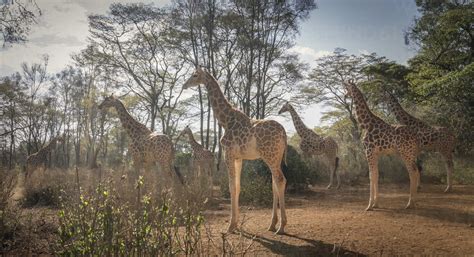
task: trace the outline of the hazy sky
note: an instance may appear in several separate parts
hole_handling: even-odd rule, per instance
[[[310,63],[315,59],[331,52],[337,47],[342,47],[355,54],[369,52],[375,52],[379,55],[403,63],[415,53],[404,45],[404,32],[412,22],[416,12],[416,6],[413,0],[317,0],[318,9],[312,11],[308,20],[302,24],[301,32],[296,41],[296,46],[291,50],[300,54],[303,60]],[[32,32],[28,43],[0,49],[0,76],[8,75],[19,70],[22,62],[38,62],[43,54],[49,55],[49,62],[48,69],[50,73],[59,71],[71,62],[70,55],[84,48],[87,44],[88,29],[87,22],[87,15],[93,13],[105,13],[112,0],[36,0],[43,12],[40,22],[32,28]],[[319,125],[322,110],[321,106],[312,106],[303,111],[303,117],[308,126],[313,127]],[[288,132],[293,132],[294,128],[288,119],[276,118],[285,123]],[[168,4],[169,0],[147,1],[154,2],[161,6]],[[121,2],[138,2],[126,0]]]

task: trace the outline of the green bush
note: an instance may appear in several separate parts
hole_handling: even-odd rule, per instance
[[[24,194],[22,201],[25,207],[40,206],[59,207],[61,197],[66,191],[70,191],[72,187],[73,176],[66,171],[54,170],[49,170],[45,171],[39,170],[25,181]]]
[[[60,254],[71,256],[154,256],[191,255],[196,254],[201,246],[201,231],[204,220],[201,211],[201,205],[198,201],[190,200],[178,194],[174,195],[171,191],[165,190],[160,193],[153,191],[145,190],[143,177],[140,176],[133,191],[123,192],[117,190],[114,182],[100,184],[94,192],[77,194],[68,201],[62,203],[59,213]],[[133,195],[131,202],[123,197],[124,193]],[[173,201],[175,197],[183,201]],[[117,183],[127,183],[125,180]]]
[[[242,170],[241,183],[241,190],[239,200],[240,203],[245,205],[264,206],[271,206],[273,199],[271,182],[271,178],[260,175],[256,168],[261,168],[260,163],[256,161],[253,161],[248,164],[244,166]],[[227,198],[230,198],[229,186],[228,182],[228,178],[227,174],[223,174],[219,179],[219,183],[222,195]]]
[[[255,160],[253,161],[244,161],[242,169],[240,202],[243,204],[249,204],[259,206],[271,206],[273,200],[272,193],[272,187],[271,183],[272,175],[267,165],[261,160]],[[299,154],[292,146],[288,146],[287,158],[286,160],[287,164],[283,171],[287,181],[287,192],[298,192],[307,189],[308,185],[314,183],[318,178],[317,173],[311,171],[308,165],[304,162]],[[221,191],[224,197],[230,197],[228,185],[227,172],[220,172],[221,176],[219,180]]]
[[[307,189],[308,185],[313,184],[319,180],[320,175],[312,169],[310,167],[302,158],[302,156],[298,153],[294,147],[288,145],[287,154],[287,169],[283,171],[287,180],[287,187],[289,192],[296,192],[303,191]]]

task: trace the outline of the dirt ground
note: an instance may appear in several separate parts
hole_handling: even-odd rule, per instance
[[[452,193],[446,194],[442,185],[424,185],[418,195],[416,208],[409,210],[404,209],[408,199],[408,187],[382,184],[380,188],[379,208],[368,212],[364,211],[368,201],[368,185],[354,188],[343,188],[339,190],[327,190],[322,187],[315,187],[307,194],[287,197],[287,206],[288,224],[286,228],[287,235],[276,235],[266,230],[270,222],[271,209],[258,209],[241,207],[241,220],[244,220],[240,232],[226,238],[236,245],[248,246],[247,254],[251,256],[272,255],[297,256],[326,256],[330,255],[351,256],[363,255],[376,256],[438,255],[445,256],[474,256],[474,186],[455,186]],[[224,202],[217,211],[208,211],[207,216],[212,231],[217,232],[225,231],[229,218],[230,205]]]
[[[424,185],[418,195],[416,209],[404,210],[408,197],[408,186],[380,184],[380,208],[368,212],[364,211],[368,201],[368,186],[346,187],[339,190],[327,190],[323,187],[315,186],[308,193],[287,196],[287,206],[288,224],[286,228],[286,235],[276,235],[267,230],[271,216],[271,209],[241,206],[241,226],[239,232],[233,234],[222,234],[228,225],[230,208],[228,200],[221,200],[215,210],[206,211],[207,228],[216,245],[222,243],[222,235],[228,243],[227,251],[240,255],[245,248],[245,256],[394,256],[432,255],[445,256],[474,256],[474,186],[455,186],[452,193],[444,194],[442,185]],[[32,226],[25,240],[19,244],[20,250],[11,251],[8,255],[24,255],[25,250],[33,255],[49,255],[55,244],[57,227],[57,210],[45,208],[23,209],[25,216],[30,217]]]

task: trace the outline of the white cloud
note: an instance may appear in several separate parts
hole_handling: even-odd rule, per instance
[[[0,48],[0,76],[10,75],[12,72],[19,71],[23,62],[32,63],[39,62],[44,54],[49,55],[49,59],[48,72],[54,73],[58,72],[72,62],[70,55],[76,53],[87,46],[88,26],[88,15],[92,13],[99,14],[103,14],[107,12],[109,5],[113,2],[120,2],[125,3],[138,2],[135,0],[39,0],[37,2],[43,13],[43,14],[38,20],[38,24],[32,26],[29,41],[23,44],[17,44],[4,48]],[[158,6],[163,6],[170,3],[170,0],[160,0],[156,1],[144,0],[144,2],[149,3],[153,2]]]
[[[324,50],[315,51],[317,50],[313,49],[314,48],[298,45],[295,46],[289,49],[290,52],[295,53],[299,55],[301,60],[307,63],[311,66],[315,63],[315,60],[322,57],[327,56],[332,54],[332,52]]]
[[[360,55],[368,55],[372,53],[367,50],[363,49],[359,49],[358,52]]]
[[[314,49],[310,47],[308,47],[296,45],[289,50],[292,52],[294,52],[299,54],[303,57],[308,57],[314,60],[325,56],[331,55],[331,52],[329,51],[323,50],[317,51]]]

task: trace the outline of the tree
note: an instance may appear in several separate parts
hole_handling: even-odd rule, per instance
[[[409,60],[410,67],[413,71],[407,77],[413,91],[418,97],[418,102],[437,110],[436,123],[453,128],[458,136],[458,150],[465,153],[473,150],[474,134],[472,127],[474,123],[474,111],[472,107],[474,103],[474,88],[471,81],[474,76],[474,29],[472,23],[474,19],[474,2],[466,0],[457,0],[453,1],[445,0],[430,1],[418,0],[417,5],[421,14],[419,18],[415,19],[414,24],[408,33],[411,43],[418,47],[419,51],[416,56]]]
[[[385,59],[378,57],[374,54],[356,56],[348,54],[345,49],[336,48],[333,53],[327,56],[321,57],[316,60],[316,64],[309,76],[310,83],[300,88],[301,94],[294,99],[309,104],[320,103],[324,103],[332,107],[332,111],[326,112],[322,119],[331,119],[335,117],[336,121],[348,116],[352,124],[352,136],[359,139],[360,135],[357,122],[353,113],[353,107],[352,100],[346,97],[345,89],[343,87],[343,82],[353,79],[357,83],[370,78],[362,70],[369,65],[381,62]]]
[[[156,129],[156,121],[160,119],[163,133],[170,134],[176,129],[176,124],[172,121],[173,113],[180,108],[179,102],[182,92],[181,87],[177,87],[182,81],[189,67],[173,50],[166,47],[161,36],[163,24],[166,20],[167,16],[164,11],[151,5],[137,4],[111,4],[109,15],[90,15],[89,20],[92,47],[97,50],[90,53],[97,63],[101,63],[102,66],[117,69],[122,72],[122,76],[115,78],[116,83],[124,84],[126,88],[138,96],[146,103],[144,106],[148,114],[147,120],[152,130]]]
[[[16,0],[8,0],[3,3],[0,7],[0,30],[1,38],[3,42],[3,48],[7,44],[11,44],[25,42],[29,33],[31,25],[36,23],[37,17],[41,15],[41,11],[37,5],[35,1],[29,0],[30,1]]]

